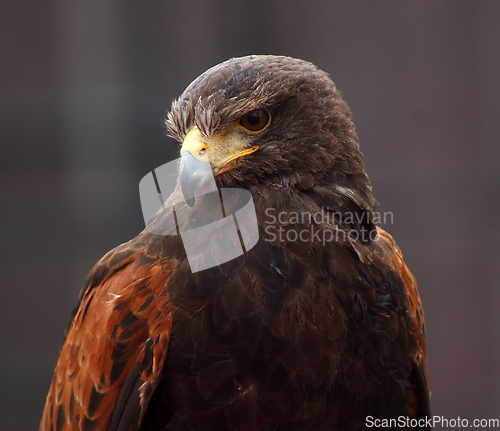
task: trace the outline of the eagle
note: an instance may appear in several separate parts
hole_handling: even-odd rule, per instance
[[[165,121],[169,135],[182,144],[177,185],[168,200],[176,203],[177,218],[203,202],[203,198],[192,193],[204,180],[197,164],[208,166],[218,190],[239,189],[249,193],[255,210],[258,233],[255,244],[236,257],[200,271],[193,271],[180,235],[162,235],[149,228],[108,253],[90,270],[69,323],[41,420],[40,430],[187,431],[361,430],[383,421],[407,429],[429,429],[430,410],[423,311],[415,281],[392,237],[377,225],[376,201],[365,169],[351,113],[329,75],[309,62],[284,56],[256,55],[229,59],[197,77],[174,103]],[[150,223],[159,223],[165,205]]]

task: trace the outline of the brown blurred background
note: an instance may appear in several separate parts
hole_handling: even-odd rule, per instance
[[[0,8],[0,430],[13,431],[33,430],[37,426],[67,321],[86,274],[103,253],[136,235],[143,227],[137,183],[147,172],[175,158],[177,146],[164,136],[162,119],[172,100],[202,71],[230,57],[254,53],[285,54],[309,60],[330,73],[353,110],[367,167],[382,211],[392,211],[395,223],[385,227],[393,234],[417,279],[426,314],[433,413],[446,418],[500,418],[500,295],[498,271],[500,264],[500,2],[496,0],[387,0],[301,1],[297,0],[234,2],[228,0],[192,1],[2,0]]]

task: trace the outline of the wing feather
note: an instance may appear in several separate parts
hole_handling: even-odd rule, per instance
[[[168,347],[174,309],[170,301],[167,286],[175,262],[162,260],[146,254],[144,248],[125,244],[107,254],[93,269],[81,294],[69,325],[48,395],[41,423],[41,430],[138,430],[153,393],[160,379]]]
[[[425,338],[425,326],[423,310],[417,287],[416,280],[404,262],[402,254],[399,248],[391,236],[383,230],[378,228],[380,238],[385,244],[387,255],[391,257],[392,265],[401,278],[406,288],[406,295],[409,305],[409,315],[414,327],[413,331],[416,342],[416,351],[413,361],[413,365],[411,379],[411,383],[414,388],[409,407],[408,417],[419,419],[427,418],[431,417],[430,400],[430,393],[427,376],[427,360]]]

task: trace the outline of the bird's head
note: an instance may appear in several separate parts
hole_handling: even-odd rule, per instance
[[[317,195],[320,201],[323,194],[327,200],[346,193],[358,200],[358,204],[371,212],[375,205],[369,180],[365,172],[357,137],[349,108],[342,99],[329,76],[309,62],[284,56],[249,56],[228,60],[208,70],[192,82],[173,105],[166,122],[169,133],[172,137],[182,143],[181,182],[184,171],[196,171],[197,162],[209,162],[218,185],[247,188],[259,184],[280,184]],[[192,172],[188,172],[187,178],[193,178]]]

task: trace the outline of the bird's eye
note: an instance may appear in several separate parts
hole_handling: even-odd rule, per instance
[[[259,132],[264,130],[269,125],[270,121],[270,116],[268,112],[261,109],[257,109],[246,114],[241,117],[239,124],[244,128],[252,132]]]

